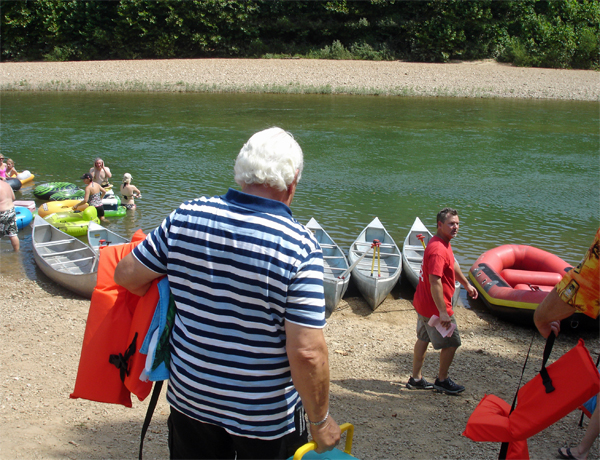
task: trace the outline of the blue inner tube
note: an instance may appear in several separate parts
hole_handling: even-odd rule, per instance
[[[26,226],[30,224],[33,219],[33,214],[28,208],[19,206],[15,206],[16,220],[18,230],[22,229]]]

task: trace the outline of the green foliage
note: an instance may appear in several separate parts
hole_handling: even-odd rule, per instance
[[[1,61],[35,60],[74,60],[227,57],[301,56],[313,58],[379,60],[401,59],[426,62],[442,62],[491,58],[524,66],[543,66],[561,68],[599,69],[600,3],[596,0],[539,1],[535,0],[441,0],[419,1],[381,0],[360,1],[208,0],[124,0],[102,1],[58,0],[0,0],[1,20]]]
[[[565,0],[558,2],[518,2],[521,9],[518,23],[513,23],[510,37],[505,40],[503,50],[499,56],[499,60],[513,63],[519,66],[595,69],[599,69],[598,60],[599,56],[598,39],[600,32],[600,4],[596,1],[580,0]]]

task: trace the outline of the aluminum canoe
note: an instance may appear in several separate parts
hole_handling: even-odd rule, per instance
[[[423,242],[426,245],[433,236],[417,216],[403,243],[402,254],[404,275],[408,280],[412,286],[416,289],[418,282],[425,249],[423,245],[417,236],[421,234],[424,238]]]
[[[58,284],[83,297],[91,298],[97,280],[98,256],[90,247],[75,237],[61,231],[39,216],[35,216],[32,234],[32,241],[34,260],[43,273]]]
[[[312,231],[320,245],[323,252],[324,266],[324,287],[326,311],[326,317],[329,317],[335,309],[344,295],[348,287],[351,275],[348,271],[349,265],[346,257],[342,250],[314,218],[311,218],[306,227]]]
[[[117,245],[131,242],[126,238],[121,236],[94,222],[90,222],[87,232],[88,242],[91,248],[98,254],[100,246]]]
[[[352,278],[358,289],[373,311],[381,304],[397,283],[400,277],[402,269],[402,256],[400,250],[379,219],[375,217],[373,221],[364,228],[360,234],[352,244],[348,254],[348,260],[352,268]],[[379,263],[376,256],[374,261],[375,250],[372,246],[375,239],[381,242]]]

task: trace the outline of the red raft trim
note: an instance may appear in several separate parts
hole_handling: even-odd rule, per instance
[[[521,310],[529,310],[533,312],[549,292],[572,266],[559,257],[541,249],[525,245],[510,244],[499,246],[485,252],[478,258],[469,271],[469,277],[486,302],[491,306],[506,307]],[[521,288],[527,286],[527,290]]]

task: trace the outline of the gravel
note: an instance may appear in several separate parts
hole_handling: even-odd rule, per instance
[[[252,92],[354,94],[496,98],[551,99],[590,101],[600,101],[600,79],[596,71],[513,67],[490,60],[441,64],[412,63],[397,61],[390,62],[288,59],[255,60],[251,59],[204,59],[174,60],[153,60],[21,63],[9,62],[0,63],[0,90],[82,91],[153,91]]]
[[[463,341],[451,368],[451,377],[468,389],[459,396],[449,396],[430,391],[410,391],[404,386],[411,372],[416,316],[410,300],[410,287],[394,291],[375,312],[371,311],[362,298],[352,293],[344,299],[330,317],[325,332],[329,350],[331,374],[331,413],[338,423],[351,422],[355,427],[353,454],[361,460],[374,460],[408,458],[421,459],[497,458],[500,444],[473,442],[461,435],[469,417],[484,394],[492,393],[510,403],[516,390],[527,350],[533,338],[531,353],[523,382],[527,381],[539,371],[544,342],[533,329],[501,321],[484,310],[471,308],[462,291],[463,306],[457,307],[456,314]],[[35,280],[0,274],[0,291],[4,293],[0,314],[3,319],[0,336],[0,458],[23,459],[59,458],[136,458],[139,436],[149,398],[142,402],[135,399],[131,408],[68,398],[74,387],[89,302],[56,285],[43,276]],[[532,459],[551,459],[559,446],[576,442],[583,436],[585,428],[578,428],[580,412],[576,411],[530,439],[529,448]],[[163,395],[159,401],[145,444],[145,459],[168,458],[166,421],[169,409]],[[550,359],[555,359],[574,346],[579,334],[561,334]],[[430,349],[424,368],[425,377],[432,381],[437,373],[438,353]],[[594,357],[600,351],[597,332],[582,332]],[[599,458],[597,442],[589,458]]]

